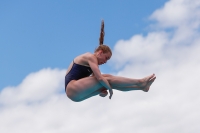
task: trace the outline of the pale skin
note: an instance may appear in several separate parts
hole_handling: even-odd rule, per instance
[[[124,91],[141,90],[145,92],[148,92],[151,85],[154,81],[156,79],[155,74],[150,75],[141,79],[136,79],[117,76],[115,76],[108,74],[101,74],[101,73],[98,66],[106,63],[111,57],[111,53],[109,52],[105,53],[101,50],[98,51],[94,53],[86,53],[76,57],[74,60],[75,63],[78,64],[91,67],[91,68],[93,72],[92,76],[86,77],[78,80],[74,80],[70,81],[66,88],[66,93],[67,95],[72,101],[79,102],[91,97],[99,94],[101,97],[105,97],[108,93],[107,90],[108,90],[110,94],[109,98],[111,99],[111,98],[113,94],[113,90],[111,89],[115,89],[120,91]],[[71,69],[73,63],[71,63],[67,71],[67,74]]]

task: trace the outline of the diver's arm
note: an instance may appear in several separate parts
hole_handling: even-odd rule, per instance
[[[88,63],[91,68],[93,72],[93,74],[96,78],[102,85],[103,86],[109,90],[110,95],[109,99],[110,97],[110,100],[113,94],[112,88],[111,87],[109,83],[106,79],[106,78],[103,77],[99,69],[97,59],[94,57],[89,57],[88,62]]]

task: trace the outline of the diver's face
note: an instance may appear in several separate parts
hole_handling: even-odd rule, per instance
[[[111,53],[109,52],[105,53],[104,54],[102,50],[99,51],[98,61],[98,65],[101,65],[106,63],[111,57]]]

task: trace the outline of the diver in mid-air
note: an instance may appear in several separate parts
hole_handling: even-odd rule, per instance
[[[104,36],[104,21],[102,21],[101,25],[101,29],[99,41],[100,42],[98,48],[92,53],[87,52],[74,58],[73,62],[70,65],[67,71],[65,78],[65,91],[67,95],[72,101],[79,102],[96,95],[100,95],[100,96],[104,97],[108,94],[107,90],[108,90],[110,94],[109,98],[111,99],[113,93],[112,89],[114,89],[122,91],[141,90],[145,92],[148,92],[151,85],[154,81],[156,78],[155,74],[150,75],[141,79],[135,79],[117,76],[115,76],[108,74],[101,74],[98,65],[100,65],[104,64],[110,59],[112,55],[112,51],[111,50],[108,46],[103,44]]]

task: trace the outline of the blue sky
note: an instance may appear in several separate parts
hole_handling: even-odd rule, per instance
[[[146,34],[148,30],[148,25],[150,22],[148,19],[149,15],[156,9],[163,6],[166,0],[128,0],[124,1],[120,0],[113,0],[109,1],[105,0],[101,1],[93,0],[82,1],[66,0],[57,1],[51,0],[20,0],[16,1],[12,0],[10,1],[2,0],[0,3],[0,68],[0,89],[1,89],[7,86],[14,86],[20,83],[27,74],[34,72],[46,67],[55,68],[66,69],[74,57],[85,52],[93,52],[98,43],[101,19],[104,19],[105,23],[105,31],[106,33],[104,42],[112,48],[117,41],[121,39],[128,39],[135,34]],[[111,71],[113,65],[102,66],[102,71],[107,72]]]
[[[114,0],[94,1],[38,1],[6,1],[4,0],[0,2],[0,116],[0,133],[11,133],[15,132],[26,133],[67,133],[80,133],[80,131],[84,133],[131,133],[135,132],[140,133],[196,133],[200,132],[200,105],[199,89],[200,61],[199,55],[200,47],[200,0],[170,0],[166,1],[162,0],[128,0],[120,1]],[[104,98],[96,96],[77,103],[70,100],[64,92],[64,78],[68,65],[76,56],[85,52],[92,52],[97,47],[100,29],[101,19],[105,20],[105,43],[111,47],[113,54],[111,59],[107,64],[100,67],[103,73],[107,73],[119,76],[134,78],[140,78],[155,73],[157,78],[151,87],[148,93],[141,91],[130,91],[128,92],[118,91],[113,88],[113,93],[112,100],[109,100],[108,96]]]

